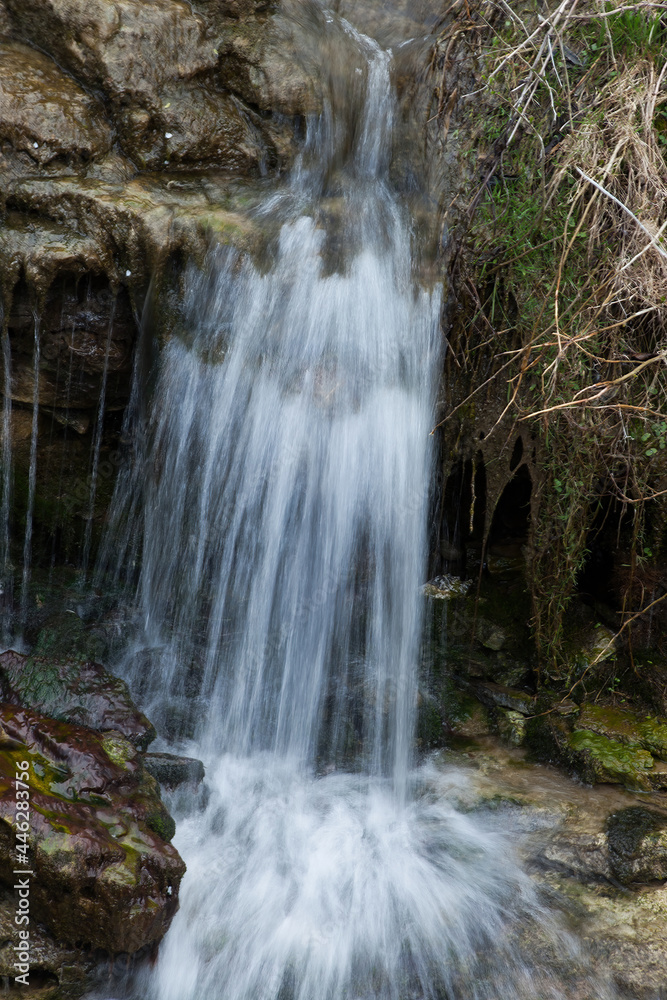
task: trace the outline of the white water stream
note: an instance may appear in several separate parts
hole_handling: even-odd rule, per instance
[[[331,14],[325,16],[366,67],[350,83],[362,112],[336,183],[337,231],[344,233],[343,266],[327,267],[328,230],[315,220],[337,130],[331,114],[312,133],[289,190],[273,198],[267,211],[284,217],[273,263],[266,273],[231,252],[218,251],[205,276],[189,275],[185,333],[165,346],[153,405],[138,596],[148,645],[160,651],[134,673],[146,710],[166,731],[182,713],[182,730],[194,734],[188,748],[207,763],[206,794],[181,806],[176,843],[188,866],[178,913],[153,968],[134,980],[134,995],[162,1000],[413,1000],[451,998],[565,997],[537,957],[536,935],[527,957],[516,944],[525,925],[540,926],[553,947],[555,934],[506,837],[457,812],[439,792],[436,769],[414,769],[412,753],[425,548],[426,498],[431,466],[429,447],[440,349],[440,293],[420,287],[413,275],[410,220],[386,182],[394,107],[388,53]],[[132,520],[141,468],[121,478],[113,530],[124,561],[132,549],[122,524]]]

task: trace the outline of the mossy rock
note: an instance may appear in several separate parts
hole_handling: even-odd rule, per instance
[[[605,735],[622,743],[639,746],[661,760],[667,760],[667,722],[624,709],[590,704],[582,704],[577,725],[581,728]]]
[[[117,731],[143,750],[155,737],[155,729],[149,721],[135,706],[125,683],[107,672],[100,664],[89,662],[59,662],[38,656],[25,656],[10,650],[0,655],[0,683],[5,701],[37,711],[52,718],[77,724],[101,731]]]
[[[91,630],[74,611],[66,611],[50,617],[38,633],[32,652],[35,656],[49,658],[56,661],[71,660],[101,662],[108,653],[108,643],[103,635]]]
[[[567,744],[572,765],[582,779],[590,784],[601,783],[621,784],[631,790],[650,791],[653,785],[647,773],[654,768],[654,760],[648,752],[639,746],[622,743],[590,730],[579,729],[568,735]]]
[[[607,819],[606,830],[611,868],[616,878],[623,883],[662,881],[667,879],[667,815],[653,810],[640,807],[630,807],[614,813]]]
[[[27,856],[32,873],[30,902],[32,918],[44,925],[57,942],[73,946],[84,945],[114,954],[135,952],[162,939],[177,908],[178,889],[185,867],[176,850],[167,841],[174,831],[173,821],[162,804],[156,780],[148,774],[135,747],[119,733],[101,735],[85,728],[49,719],[24,709],[3,705],[0,711],[0,880],[11,886],[16,861],[17,829],[14,789],[17,774],[30,790],[30,812]]]
[[[519,747],[524,744],[526,737],[526,717],[521,713],[511,709],[499,709],[497,713],[497,725],[499,734],[503,740],[513,746]]]

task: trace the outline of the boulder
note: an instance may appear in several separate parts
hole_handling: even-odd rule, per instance
[[[639,746],[661,760],[667,761],[667,721],[658,719],[650,715],[620,708],[584,703],[581,707],[577,722],[578,728],[584,729],[605,735],[627,745]]]
[[[150,774],[163,786],[170,789],[185,783],[197,785],[202,781],[205,775],[204,763],[197,759],[175,755],[168,753],[153,753],[144,753],[142,760],[146,771]]]
[[[568,756],[574,770],[586,783],[619,783],[632,790],[649,791],[654,787],[649,773],[654,769],[654,762],[651,754],[638,746],[625,744],[589,730],[577,729],[567,738]]]
[[[138,750],[119,733],[102,734],[46,718],[28,710],[2,704],[0,711],[2,751],[0,758],[0,880],[10,888],[15,880],[17,835],[16,774],[28,774],[29,797],[27,869],[34,873],[30,878],[30,914],[62,944],[102,949],[111,954],[133,953],[162,939],[178,906],[178,889],[185,867],[176,850],[167,842],[175,828],[159,797],[157,783],[144,769]]]
[[[40,656],[27,656],[10,650],[0,655],[0,687],[4,701],[31,709],[53,718],[102,731],[116,731],[136,746],[145,749],[155,736],[155,731],[149,720],[135,706],[125,683],[107,672],[100,664],[74,660],[59,662]]]

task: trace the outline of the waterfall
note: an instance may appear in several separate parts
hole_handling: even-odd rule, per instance
[[[178,912],[154,968],[143,970],[133,995],[161,1000],[414,1000],[566,996],[546,968],[517,948],[524,928],[538,926],[529,953],[554,942],[546,912],[505,837],[456,811],[442,790],[438,769],[412,760],[431,438],[441,339],[439,290],[422,287],[414,273],[410,219],[387,180],[394,113],[390,54],[339,18],[327,15],[321,24],[355,52],[349,99],[361,112],[352,125],[346,158],[339,151],[341,124],[331,106],[313,125],[291,180],[261,211],[282,221],[270,266],[264,269],[228,248],[214,251],[204,272],[188,271],[181,329],[163,349],[148,427],[138,424],[134,466],[120,477],[106,554],[116,539],[121,564],[142,548],[136,599],[142,615],[145,653],[135,657],[132,682],[159,728],[207,763],[205,795],[179,800],[176,843],[188,865]],[[136,490],[146,478],[142,515],[138,513]],[[138,523],[140,542],[132,542],[132,525]]]

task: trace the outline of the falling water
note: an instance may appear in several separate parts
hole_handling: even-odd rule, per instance
[[[115,299],[112,305],[105,347],[101,387],[94,433],[92,467],[90,478],[90,486],[89,505],[84,538],[82,565],[82,575],[86,576],[89,564],[92,540],[92,533],[98,477],[100,453],[104,423],[109,362],[115,313]]]
[[[12,464],[11,437],[12,394],[11,375],[11,348],[8,329],[5,319],[4,309],[0,306],[0,316],[2,343],[3,381],[2,444],[1,456],[2,460],[2,502],[0,506],[0,606],[3,610],[0,622],[0,641],[6,638],[7,622],[5,618],[11,603],[12,574],[9,535],[10,501],[12,480],[11,475]]]
[[[413,275],[411,222],[387,182],[394,102],[390,81],[391,54],[329,14],[325,20],[364,68],[351,79],[349,97],[360,109],[346,163],[332,166],[339,126],[330,108],[312,130],[288,190],[270,200],[270,212],[283,219],[272,265],[266,272],[228,249],[213,254],[206,274],[189,273],[182,332],[164,348],[146,457],[120,479],[112,530],[127,561],[138,481],[148,475],[141,532],[143,549],[137,596],[152,657],[140,656],[133,681],[162,732],[192,737],[188,747],[208,763],[206,796],[182,811],[176,842],[188,865],[179,910],[154,970],[146,971],[135,995],[163,1000],[405,1000],[424,998],[564,997],[555,981],[536,959],[522,957],[517,941],[526,924],[549,926],[536,894],[505,838],[457,812],[439,792],[437,772],[412,761],[420,614],[419,588],[425,567],[425,507],[431,460],[429,444],[440,349],[440,292],[422,287]],[[335,203],[339,237],[336,255],[319,207],[323,195]]]
[[[25,623],[27,612],[31,566],[32,548],[33,519],[36,484],[38,429],[39,405],[40,346],[40,325],[39,316],[34,314],[34,338],[33,361],[34,365],[33,380],[33,409],[32,416],[28,494],[23,553],[23,563],[21,597],[21,622]]]

